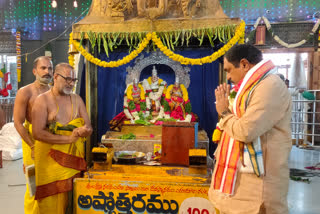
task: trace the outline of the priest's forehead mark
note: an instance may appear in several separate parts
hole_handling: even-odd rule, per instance
[[[75,73],[73,69],[68,67],[61,67],[63,68],[56,73],[59,73],[65,75],[67,77],[71,77],[75,76]]]

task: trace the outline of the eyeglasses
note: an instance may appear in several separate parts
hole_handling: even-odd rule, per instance
[[[65,77],[62,75],[58,73],[57,74],[63,78],[64,78],[65,81],[69,84],[73,82],[75,83],[79,80],[76,78],[74,79],[70,77]]]

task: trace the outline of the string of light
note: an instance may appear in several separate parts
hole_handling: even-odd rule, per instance
[[[25,53],[20,55],[23,56],[27,56],[36,52],[50,43],[56,40],[66,33],[72,26],[72,25],[80,19],[84,13],[85,13],[90,9],[88,8],[82,12],[80,16],[79,16],[73,21],[71,25],[70,25],[60,34],[56,37],[50,40],[38,48],[34,50],[31,52]]]

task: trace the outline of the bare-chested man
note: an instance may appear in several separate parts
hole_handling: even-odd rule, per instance
[[[80,176],[80,172],[86,169],[86,163],[84,159],[84,147],[85,137],[90,136],[92,132],[92,129],[85,105],[80,96],[72,93],[76,81],[75,74],[72,67],[66,63],[60,63],[55,67],[54,78],[54,85],[51,90],[38,96],[34,103],[32,114],[33,122],[33,133],[36,140],[35,151],[36,194],[35,197],[38,202],[40,213],[52,214],[59,213],[65,213],[68,208],[68,203],[72,202],[68,197],[68,192],[72,191],[72,179]]]
[[[33,121],[31,115],[33,104],[37,96],[49,90],[50,86],[48,84],[52,81],[53,69],[52,63],[50,57],[42,56],[35,59],[33,65],[33,73],[37,79],[34,82],[18,90],[15,101],[14,108],[14,124],[16,129],[22,138],[23,160],[24,167],[26,167],[34,164],[33,157],[34,141],[32,135],[31,125]],[[33,196],[30,195],[30,190],[28,184],[27,186],[24,201],[24,210],[26,214],[31,213],[37,213],[37,204]]]

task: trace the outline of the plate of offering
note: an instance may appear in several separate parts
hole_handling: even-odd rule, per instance
[[[133,151],[118,151],[120,152],[115,152],[115,158],[116,162],[121,163],[130,164],[134,164],[143,160],[145,156],[145,153],[141,152]]]

